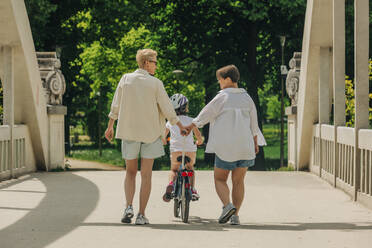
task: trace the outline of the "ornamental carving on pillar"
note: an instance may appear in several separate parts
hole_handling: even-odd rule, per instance
[[[56,52],[36,52],[37,56],[42,83],[46,93],[45,97],[46,97],[47,104],[52,105],[62,105],[62,97],[65,92],[66,88],[66,84],[65,79],[60,69],[61,68],[61,64],[60,60],[56,57]]]
[[[291,104],[292,106],[296,106],[297,105],[297,101],[299,85],[300,76],[301,58],[301,52],[294,52],[293,58],[290,60],[289,65],[290,69],[288,72],[286,80],[286,89],[287,93],[291,100]]]

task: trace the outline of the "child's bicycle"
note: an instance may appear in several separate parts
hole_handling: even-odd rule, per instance
[[[188,170],[185,165],[185,162],[188,163],[190,162],[190,159],[183,151],[182,156],[177,157],[177,161],[181,163],[174,185],[174,191],[173,195],[174,203],[174,216],[178,218],[181,209],[181,217],[183,222],[186,223],[188,222],[189,214],[189,204],[192,199],[191,182],[191,178],[194,174],[193,170]]]

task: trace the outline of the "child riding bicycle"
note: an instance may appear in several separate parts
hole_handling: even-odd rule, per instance
[[[175,125],[171,125],[169,121],[166,124],[166,133],[165,138],[170,132],[170,151],[171,167],[169,175],[169,183],[163,196],[163,200],[166,202],[170,201],[172,197],[172,192],[174,188],[174,182],[181,163],[181,162],[176,159],[181,156],[183,151],[185,152],[185,156],[189,157],[189,161],[187,158],[185,164],[187,169],[194,170],[194,166],[196,158],[196,152],[197,148],[196,145],[201,145],[203,141],[200,131],[197,127],[193,128],[190,134],[186,138],[180,134],[179,126]],[[177,114],[183,126],[187,126],[191,124],[193,119],[185,114],[189,113],[188,112],[188,100],[185,95],[179,94],[174,94],[170,99]],[[195,172],[191,182],[192,200],[198,200],[199,196],[195,188]],[[195,145],[194,141],[194,134],[197,140]],[[165,139],[162,143],[166,144]]]

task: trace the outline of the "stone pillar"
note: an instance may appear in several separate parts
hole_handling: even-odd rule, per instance
[[[2,78],[1,78],[3,85],[3,124],[9,126],[10,134],[9,157],[9,168],[11,176],[13,178],[14,156],[14,140],[13,136],[14,124],[14,52],[12,46],[4,46],[1,48],[2,52],[1,51]]]
[[[368,66],[369,44],[369,0],[355,0],[354,3],[355,19],[354,26],[354,38],[355,42],[354,51],[355,60],[354,58],[355,77],[354,81],[355,85],[355,137],[354,175],[354,185],[355,183],[354,192],[354,199],[357,200],[357,194],[360,184],[360,162],[361,152],[358,147],[359,139],[359,129],[369,129],[369,70]]]
[[[47,108],[48,117],[49,131],[49,159],[50,157],[49,165],[49,169],[54,169],[58,167],[64,168],[64,157],[65,153],[64,140],[64,117],[67,113],[67,107],[60,105],[48,105]]]
[[[60,61],[57,57],[55,52],[37,52],[37,55],[42,83],[45,90],[45,96],[47,103],[47,107],[49,130],[49,169],[54,169],[58,167],[64,168],[64,157],[65,153],[64,140],[64,117],[67,113],[67,107],[62,105],[62,97],[65,92],[66,86],[64,77],[60,69]]]
[[[291,100],[291,106],[285,109],[285,113],[288,117],[287,119],[288,141],[288,166],[294,168],[298,170],[299,168],[297,158],[297,103],[299,84],[300,73],[301,61],[301,52],[295,52],[293,58],[290,60],[289,65],[290,69],[287,76],[286,81],[286,89],[287,93]]]
[[[336,180],[338,173],[339,158],[338,157],[337,134],[337,126],[345,126],[346,119],[345,112],[345,54],[345,0],[333,0],[333,86],[334,110],[333,114],[334,118],[334,151],[333,156],[334,166],[334,181],[333,183],[336,187]]]

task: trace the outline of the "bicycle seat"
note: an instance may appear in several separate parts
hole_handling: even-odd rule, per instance
[[[185,163],[190,163],[191,160],[190,157],[186,156],[185,157]],[[178,162],[182,162],[182,156],[178,156],[177,159]]]

